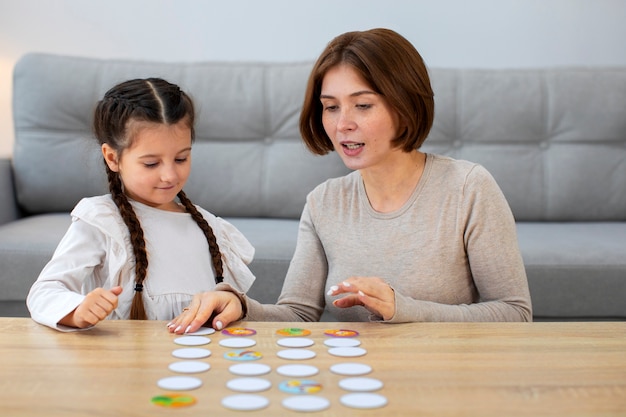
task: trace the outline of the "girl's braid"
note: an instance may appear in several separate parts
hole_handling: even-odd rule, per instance
[[[130,239],[132,246],[135,259],[135,283],[133,300],[131,305],[130,320],[146,320],[147,318],[142,298],[143,282],[147,274],[148,260],[143,231],[139,221],[126,195],[122,189],[122,184],[118,173],[114,172],[107,166],[106,168],[111,195],[120,212],[122,218],[130,233]]]
[[[223,265],[220,250],[214,232],[206,220],[182,190],[177,194],[180,201],[184,206],[186,210],[196,222],[205,235],[209,245],[209,249],[215,273],[215,280],[216,284],[223,281]]]

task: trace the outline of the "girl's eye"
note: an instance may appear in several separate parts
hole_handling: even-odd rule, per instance
[[[183,163],[187,161],[189,159],[186,157],[184,158],[179,158],[175,159],[175,162],[181,164],[179,163]]]
[[[147,168],[153,168],[157,166],[159,164],[157,163],[144,163],[144,166]]]

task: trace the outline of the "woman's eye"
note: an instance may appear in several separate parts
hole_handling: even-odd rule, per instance
[[[370,104],[358,104],[355,106],[359,109],[368,109],[372,107],[372,105]]]
[[[144,166],[147,168],[153,168],[157,166],[159,164],[157,163],[144,163]]]
[[[175,162],[181,164],[179,163],[183,163],[187,161],[189,159],[186,157],[184,158],[179,158],[175,159]]]

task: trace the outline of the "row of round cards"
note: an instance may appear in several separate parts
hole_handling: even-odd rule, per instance
[[[222,330],[219,345],[224,348],[222,359],[234,362],[228,369],[234,377],[226,382],[226,387],[234,393],[221,399],[221,406],[232,410],[251,411],[265,409],[271,402],[262,393],[272,388],[272,382],[264,377],[273,371],[269,365],[262,363],[263,354],[253,349],[256,344],[254,328],[232,327]],[[298,362],[315,358],[316,353],[308,348],[316,343],[307,337],[311,334],[310,330],[298,328],[284,328],[276,331],[278,349],[276,356],[285,360],[285,364],[277,367],[274,372],[285,378],[276,388],[287,395],[282,401],[282,406],[288,410],[306,412],[321,411],[330,407],[331,403],[322,393],[324,387],[314,378],[321,371],[317,366]],[[324,331],[324,343],[329,354],[344,360],[330,366],[330,372],[341,376],[338,385],[345,393],[338,399],[343,406],[362,409],[372,409],[384,407],[389,400],[378,392],[383,388],[383,382],[367,375],[373,371],[370,365],[352,360],[366,355],[367,351],[361,347],[358,331],[343,329],[333,329]],[[212,328],[203,328],[196,332],[174,338],[177,347],[171,355],[178,360],[169,364],[169,370],[178,375],[161,378],[157,382],[157,387],[171,392],[151,398],[154,404],[165,407],[184,407],[196,404],[196,398],[186,392],[200,388],[203,380],[191,375],[209,371],[212,365],[202,360],[213,354],[206,346],[212,341],[208,336],[216,332]]]

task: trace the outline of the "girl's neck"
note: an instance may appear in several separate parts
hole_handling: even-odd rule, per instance
[[[129,201],[133,201],[135,202],[154,209],[173,212],[182,212],[182,213],[186,212],[186,208],[181,204],[176,201],[172,201],[168,203],[158,205],[137,199],[135,199],[130,196],[128,196]]]
[[[424,170],[426,158],[426,154],[418,151],[407,153],[403,153],[391,163],[386,164],[385,166],[373,167],[366,169],[360,171],[368,198],[373,209],[378,212],[387,213],[395,211],[401,208],[408,200],[418,184]]]

